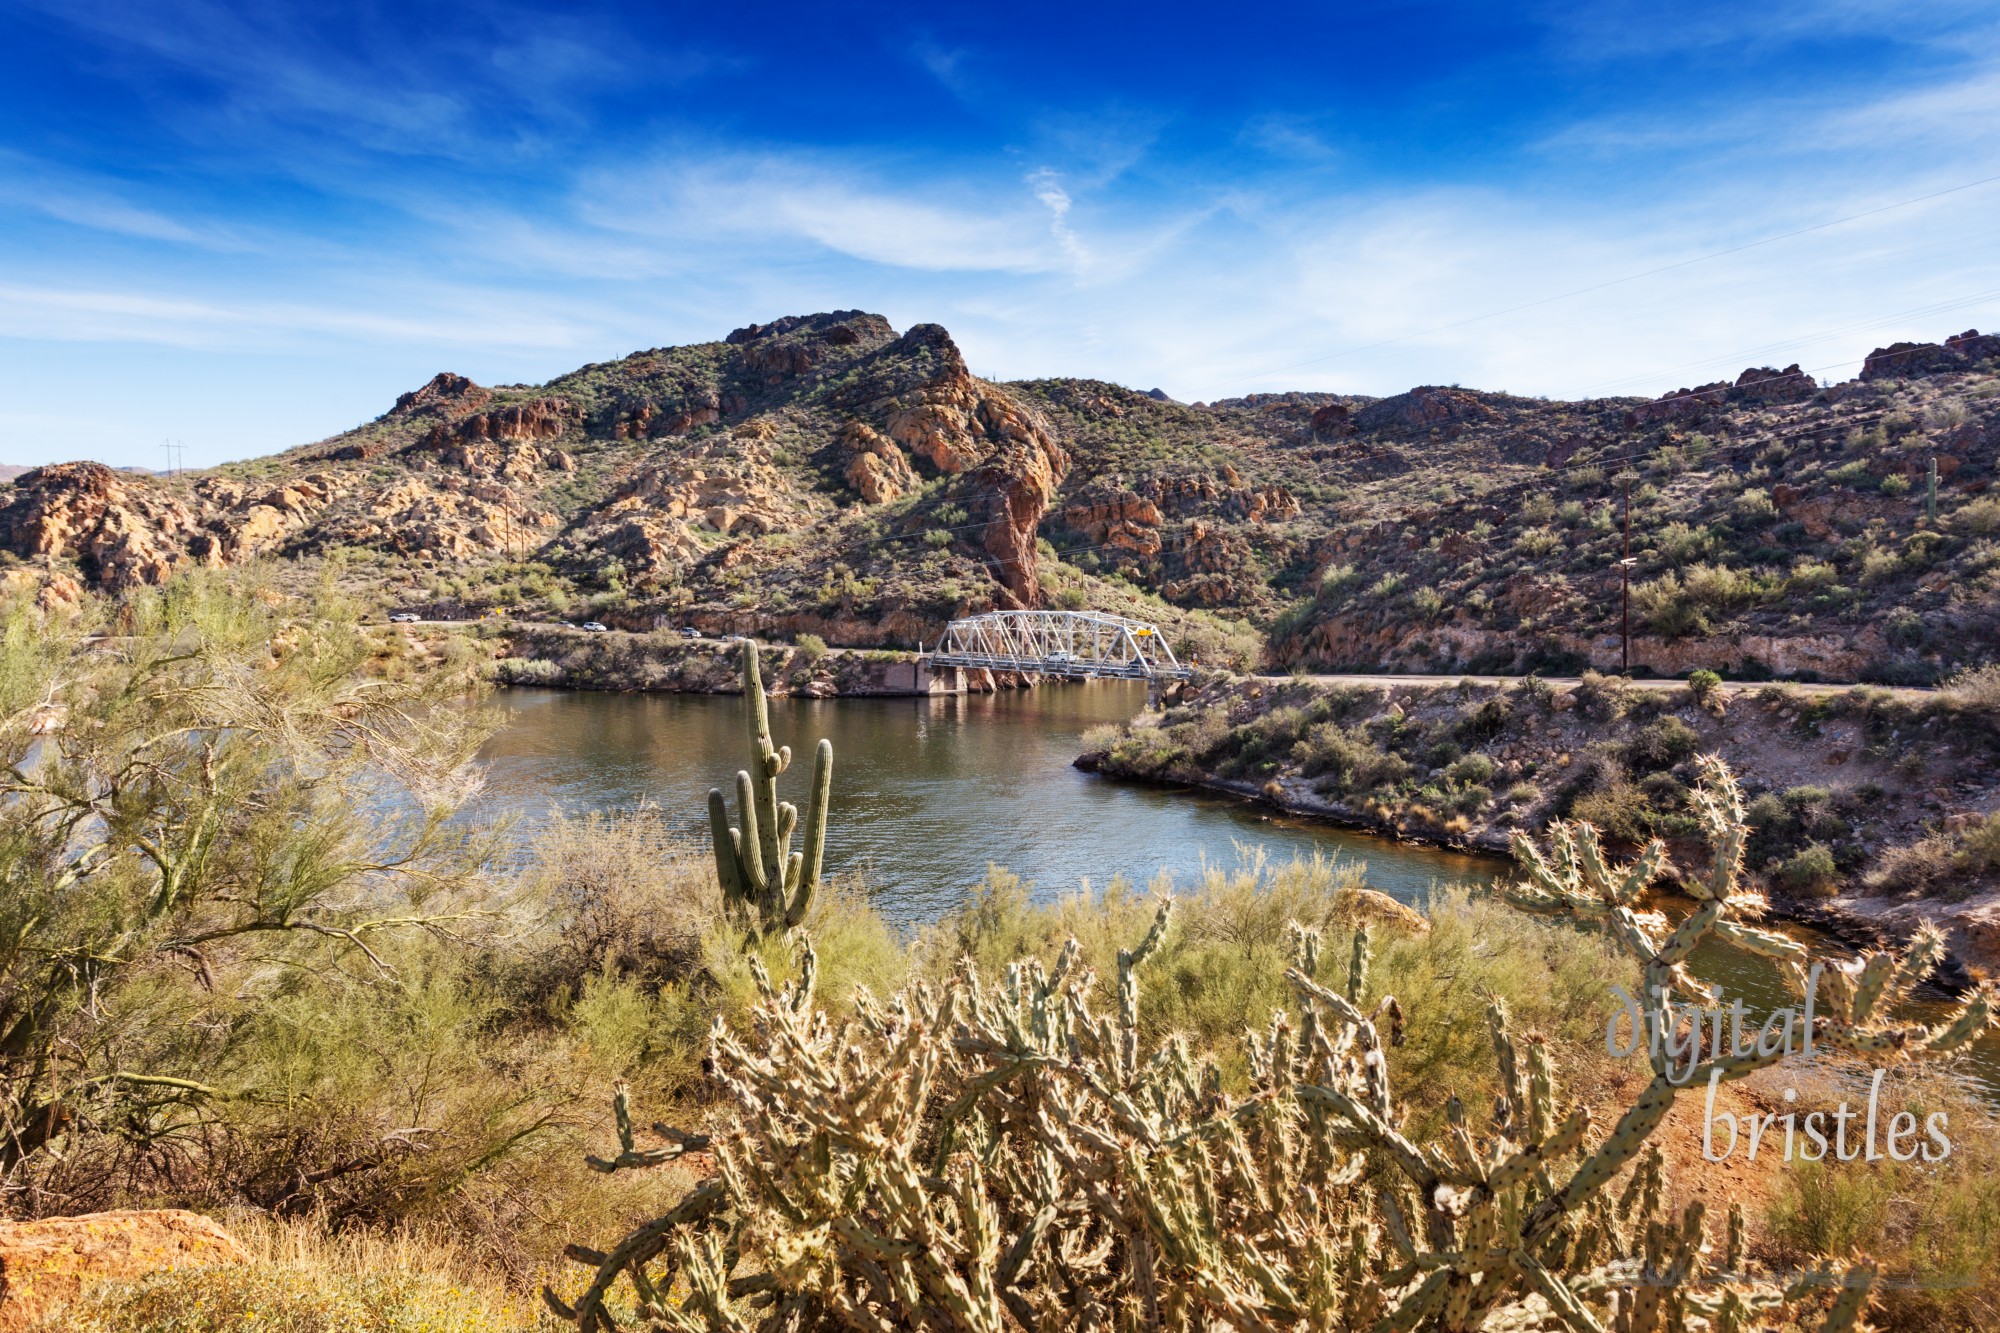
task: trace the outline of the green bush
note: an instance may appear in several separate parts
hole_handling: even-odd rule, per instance
[[[1838,885],[1838,869],[1832,850],[1822,843],[1811,843],[1784,862],[1780,871],[1781,880],[1792,890],[1814,896],[1828,896]]]
[[[1489,784],[1496,770],[1495,762],[1486,754],[1474,753],[1455,760],[1446,769],[1446,777],[1458,784]]]
[[[1962,533],[1973,536],[1990,537],[2000,533],[2000,497],[1984,496],[1962,505],[1952,513],[1949,520],[1952,527]]]
[[[827,643],[821,636],[808,632],[801,632],[795,636],[794,642],[800,656],[808,666],[815,665],[825,657],[829,650]]]
[[[1698,735],[1677,716],[1664,714],[1648,722],[1636,732],[1624,748],[1625,763],[1637,773],[1649,773],[1672,767],[1693,755],[1700,744]]]

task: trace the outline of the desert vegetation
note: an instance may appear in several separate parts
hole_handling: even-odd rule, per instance
[[[184,478],[176,487],[88,463],[57,464],[0,485],[0,580],[56,606],[94,589],[156,585],[181,569],[277,560],[301,588],[331,565],[369,606],[469,619],[496,612],[530,622],[597,620],[638,635],[677,622],[785,640],[807,633],[837,647],[911,649],[954,616],[1005,606],[1093,607],[1161,623],[1182,658],[1228,667],[1562,673],[1619,661],[1618,566],[1630,517],[1636,669],[1927,685],[1999,653],[2000,501],[1991,492],[2000,458],[2000,337],[1971,334],[1871,358],[1862,378],[1838,386],[1767,368],[1661,398],[1564,401],[1427,385],[1382,400],[1300,391],[1186,405],[1103,382],[1063,377],[998,385],[972,376],[946,330],[925,324],[899,334],[879,315],[843,310],[741,328],[722,341],[644,350],[533,386],[486,387],[443,373],[341,436]],[[649,688],[682,688],[684,678],[661,671]]]
[[[1657,1068],[1603,1051],[1605,996],[1661,976],[1695,996],[1677,966],[1690,940],[1712,931],[1793,959],[1741,881],[1747,812],[1719,768],[1690,774],[1691,835],[1719,844],[1701,917],[1670,927],[1637,899],[1663,853],[1613,872],[1581,824],[1526,857],[1529,902],[1557,920],[1447,888],[1424,916],[1368,893],[1362,866],[1326,861],[1211,869],[1200,881],[1047,898],[996,869],[956,913],[906,938],[844,884],[806,875],[815,822],[839,837],[838,769],[828,761],[805,786],[751,706],[745,720],[748,802],[725,808],[708,843],[683,843],[647,808],[517,830],[466,818],[482,673],[475,658],[410,670],[402,636],[362,632],[335,589],[287,594],[241,574],[202,576],[129,601],[116,620],[63,622],[15,604],[4,633],[10,899],[5,1180],[15,1215],[169,1203],[214,1213],[250,1243],[251,1264],[96,1287],[52,1326],[96,1330],[527,1328],[813,1324],[1043,1326],[1086,1308],[1103,1322],[1347,1327],[1440,1326],[1482,1309],[1551,1321],[1754,1316],[1803,1328],[1857,1326],[1869,1265],[1977,1278],[1906,1309],[1917,1327],[1975,1328],[1997,1245],[1956,1176],[1924,1177],[1926,1208],[1958,1220],[1960,1242],[1942,1249],[1899,1202],[1828,1202],[1843,1182],[1812,1179],[1693,1213],[1692,1170],[1672,1165]],[[1833,1044],[1944,1055],[1983,1025],[1983,995],[1960,1017],[1910,1026],[1889,1007],[1936,956],[1932,942],[1874,960],[1825,1012]],[[1460,789],[1503,784],[1464,744],[1438,765]],[[1500,734],[1509,715],[1465,699],[1465,735]],[[764,830],[807,832],[794,878],[787,848],[765,857]],[[1352,725],[1366,701],[1298,725]],[[764,888],[741,876],[745,844],[758,848]],[[806,797],[792,816],[759,772]]]

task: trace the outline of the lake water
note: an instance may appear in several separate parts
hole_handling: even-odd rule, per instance
[[[1413,904],[1444,883],[1490,884],[1506,864],[1273,815],[1250,803],[1193,791],[1123,783],[1081,772],[1072,766],[1088,728],[1133,717],[1145,704],[1144,686],[1124,681],[954,697],[769,701],[774,739],[804,756],[781,781],[781,796],[802,798],[816,740],[830,737],[835,749],[833,808],[826,855],[832,873],[863,876],[880,911],[903,925],[925,924],[960,904],[992,863],[1009,868],[1049,898],[1124,876],[1143,885],[1162,873],[1190,886],[1205,864],[1228,866],[1259,852],[1276,862],[1317,855],[1365,864],[1367,884]],[[534,822],[559,809],[576,813],[653,804],[705,842],[707,791],[718,785],[733,795],[734,773],[749,761],[741,700],[734,696],[593,693],[516,688],[498,694],[506,721],[481,754],[489,772],[482,806]],[[1761,1014],[1793,1000],[1769,962],[1711,943],[1696,956],[1694,970]],[[1990,1094],[2000,1088],[2000,1044],[1988,1038],[1972,1055],[1966,1074]],[[1944,1007],[1932,1000],[1916,1007],[1929,1018]]]
[[[781,796],[802,800],[813,747],[821,736],[833,740],[835,764],[827,865],[838,874],[862,873],[879,908],[892,919],[912,923],[932,920],[959,903],[992,863],[1004,866],[1052,897],[1123,876],[1143,884],[1164,870],[1185,886],[1208,864],[1233,865],[1245,849],[1260,848],[1275,861],[1318,854],[1366,863],[1368,883],[1406,901],[1420,901],[1436,883],[1489,883],[1502,863],[1268,815],[1239,800],[1104,780],[1071,766],[1089,727],[1130,717],[1145,706],[1145,687],[1125,681],[953,697],[769,701],[774,740],[802,756],[780,781]],[[741,700],[734,696],[596,693],[510,688],[499,695],[508,722],[486,747],[488,804],[533,819],[554,808],[578,811],[653,803],[705,840],[707,790],[716,785],[733,794],[734,773],[749,761]]]

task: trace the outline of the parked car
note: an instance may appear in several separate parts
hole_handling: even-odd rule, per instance
[[[422,619],[420,614],[412,612],[404,612],[390,615],[389,619],[391,623],[419,623]]]
[[[598,633],[608,632],[608,627],[600,622],[591,621],[589,622],[584,622],[581,627],[585,632]]]
[[[680,631],[681,636],[686,639],[697,639],[701,637],[700,630],[692,626],[685,626]]]

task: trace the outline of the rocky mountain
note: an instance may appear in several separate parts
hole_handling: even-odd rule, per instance
[[[1292,392],[1193,405],[1092,380],[993,383],[973,375],[946,330],[843,310],[742,328],[718,342],[642,351],[534,386],[486,386],[441,373],[360,429],[263,459],[168,479],[77,462],[33,469],[0,486],[0,581],[50,602],[162,582],[179,569],[266,560],[306,570],[332,557],[383,602],[457,615],[499,606],[647,628],[669,622],[869,644],[914,642],[967,610],[1046,604],[1128,610],[1166,621],[1192,650],[1289,665],[1457,670],[1616,665],[1624,496],[1632,496],[1635,664],[1668,673],[1700,665],[1741,672],[1916,680],[2000,653],[2000,499],[1986,494],[2000,447],[2000,335],[1879,348],[1854,382],[1822,387],[1796,367],[1762,368],[1660,397],[1558,402],[1434,385],[1384,399]]]

